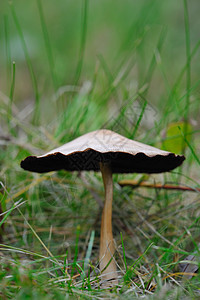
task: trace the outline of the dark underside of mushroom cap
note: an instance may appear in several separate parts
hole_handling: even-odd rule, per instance
[[[180,165],[184,161],[185,157],[177,155],[170,153],[164,156],[162,155],[156,155],[152,157],[147,156],[143,153],[137,153],[136,155],[132,155],[127,153],[117,152],[113,152],[101,153],[91,149],[86,150],[88,151],[79,152],[75,152],[69,155],[64,155],[60,153],[56,153],[47,155],[42,157],[30,156],[21,162],[21,167],[26,170],[34,172],[42,173],[46,172],[55,171],[63,169],[69,171],[99,171],[100,169],[99,163],[101,162],[110,164],[113,173],[159,173],[168,171],[172,170]]]

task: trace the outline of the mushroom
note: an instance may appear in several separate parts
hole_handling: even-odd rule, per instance
[[[26,170],[41,173],[63,169],[69,171],[101,171],[105,190],[105,200],[101,222],[100,249],[100,253],[99,257],[100,263],[100,269],[104,283],[103,286],[112,286],[118,282],[117,270],[116,263],[113,257],[115,250],[112,231],[112,211],[113,185],[112,173],[159,173],[169,171],[180,165],[186,159],[182,156],[155,148],[129,139],[109,130],[102,129],[91,132],[79,137],[72,141],[41,156],[29,156],[21,162],[21,167]]]

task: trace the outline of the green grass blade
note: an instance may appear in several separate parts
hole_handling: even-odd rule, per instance
[[[71,272],[71,277],[73,277],[77,263],[78,256],[79,244],[80,228],[79,224],[77,227],[76,234],[76,241],[75,250],[74,259]]]
[[[44,14],[42,5],[41,0],[37,0],[37,4],[39,13],[42,30],[45,44],[45,47],[49,64],[49,68],[51,73],[52,80],[54,87],[55,90],[57,90],[58,85],[57,81],[57,77],[55,71],[55,66],[53,54],[47,27],[46,24]]]
[[[31,60],[29,54],[28,50],[22,30],[14,7],[12,3],[10,3],[10,7],[13,19],[19,35],[24,53],[29,71],[31,78],[33,86],[33,88],[35,96],[35,108],[34,112],[33,121],[34,124],[38,124],[39,123],[40,115],[40,110],[39,112],[40,106],[40,100],[38,86],[36,76],[34,72]]]
[[[10,43],[9,26],[8,21],[8,17],[6,14],[4,17],[4,24],[5,40],[5,44],[6,58],[6,62],[7,78],[7,82],[10,82],[11,76],[11,54]]]
[[[131,136],[129,137],[132,139],[134,139],[135,136],[140,124],[145,111],[147,105],[147,101],[145,100],[141,110],[141,112],[139,116],[133,132]]]
[[[123,275],[124,281],[125,281],[129,280],[129,278],[133,272],[136,267],[143,258],[144,256],[149,250],[153,245],[153,243],[150,243],[149,245],[141,256],[130,266],[124,276]]]
[[[148,84],[148,88],[145,90],[145,94],[146,94],[150,85],[150,82],[152,78],[154,70],[155,70],[156,64],[156,60],[155,53],[154,53],[152,58],[148,69],[147,72],[145,79],[142,85],[146,84],[146,83]],[[156,48],[156,50],[160,53],[162,49],[166,36],[166,27],[163,27],[160,34]]]
[[[122,245],[123,254],[124,262],[126,271],[127,273],[128,269],[126,258],[124,246],[123,240],[122,233],[120,233],[121,237],[121,241]]]
[[[0,222],[0,228],[2,225],[6,220],[13,210],[24,204],[26,201],[21,202],[21,201],[22,200],[18,201],[12,205],[14,206],[11,207],[11,210],[10,208],[7,212],[0,214],[5,216],[3,218]]]
[[[11,131],[12,131],[10,127],[11,124],[10,123],[12,119],[12,107],[14,94],[15,84],[15,62],[13,62],[12,77],[12,79],[10,91],[10,98],[9,98],[10,100],[8,109],[7,113],[8,123],[10,130]]]
[[[85,258],[84,265],[84,270],[85,274],[88,268],[89,262],[91,256],[93,244],[94,242],[95,232],[96,231],[92,230],[90,238],[88,245],[88,246]]]
[[[81,34],[81,38],[79,54],[77,66],[75,76],[75,84],[76,86],[78,82],[81,75],[83,63],[85,50],[86,45],[87,27],[88,15],[88,11],[89,1],[87,0],[83,0],[82,11],[82,15]]]
[[[15,87],[15,63],[13,60],[12,78],[11,86],[10,93],[10,105],[12,106],[13,100],[14,91]],[[12,111],[12,107],[11,107],[10,108]]]
[[[197,153],[196,155],[195,151],[192,146],[187,139],[184,132],[182,131],[180,127],[178,127],[183,137],[184,141],[188,146],[192,154],[199,165],[200,165],[200,158],[199,160]],[[186,134],[187,136],[187,133]]]
[[[191,57],[190,42],[190,35],[189,18],[189,14],[188,9],[187,0],[183,0],[184,4],[184,16],[185,30],[186,48],[186,62],[187,60],[186,69],[186,87],[187,91],[186,98],[186,106],[184,118],[186,123],[188,122],[189,113],[190,99],[190,95],[189,91],[191,87],[191,62],[190,55]]]

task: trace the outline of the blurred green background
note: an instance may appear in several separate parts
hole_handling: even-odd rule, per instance
[[[51,0],[37,1],[19,1],[1,1],[0,17],[1,21],[0,34],[0,64],[1,68],[0,77],[0,88],[3,93],[9,94],[12,80],[12,60],[16,63],[14,102],[21,108],[29,102],[34,101],[35,93],[22,42],[20,35],[21,30],[36,79],[42,110],[42,120],[48,122],[55,116],[55,107],[49,105],[55,92],[62,86],[81,85],[86,81],[95,82],[94,93],[91,100],[101,105],[110,103],[113,107],[122,105],[124,101],[133,96],[145,84],[149,85],[145,98],[161,112],[164,112],[164,100],[167,106],[167,98],[181,71],[186,63],[185,30],[184,23],[184,10],[183,1],[136,0],[132,1],[105,0],[99,1],[61,1],[56,2]],[[198,43],[200,23],[199,14],[200,4],[198,0],[194,0],[189,3],[191,49]],[[192,73],[192,81],[196,82],[199,78],[199,58],[197,54],[191,59]],[[178,99],[184,95],[185,81],[184,75],[178,87],[173,106],[177,106]],[[113,112],[98,108],[106,123]],[[171,120],[183,117],[183,109],[176,107],[176,118],[171,110]],[[81,67],[80,80],[76,83],[78,64],[81,58]],[[67,92],[59,102],[68,103],[70,92]],[[111,92],[107,98],[105,96],[113,85],[118,96]],[[151,69],[152,58],[156,60],[153,71]],[[84,9],[86,13],[86,21],[84,26]],[[21,29],[16,27],[16,17]],[[81,44],[83,44],[82,51],[83,55],[81,56]],[[180,105],[184,108],[184,100]],[[86,34],[84,43],[84,30]],[[193,111],[196,119],[195,111],[196,106]]]

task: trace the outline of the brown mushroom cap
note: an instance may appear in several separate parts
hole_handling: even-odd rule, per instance
[[[21,162],[21,167],[26,170],[41,173],[63,169],[69,171],[80,171],[87,170],[100,171],[99,162],[109,163],[112,171],[112,173],[131,173],[135,172],[140,173],[158,173],[172,170],[181,164],[185,158],[184,156],[178,155],[149,146],[142,143],[131,140],[109,130],[103,129],[88,133],[41,156],[29,156]]]

